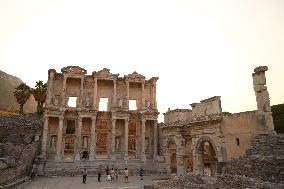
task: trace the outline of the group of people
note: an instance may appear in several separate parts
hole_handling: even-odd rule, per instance
[[[108,165],[105,170],[106,176],[107,176],[106,181],[112,181],[110,182],[117,181],[118,181],[118,175],[119,173],[117,168],[113,168],[109,169]],[[129,172],[128,168],[125,168],[124,173],[124,178],[126,183],[128,182]],[[102,172],[103,172],[101,167],[99,167],[97,172],[98,176],[98,182],[101,182]],[[84,184],[86,183],[87,171],[85,167],[82,173],[83,177],[83,182]],[[141,180],[143,180],[144,170],[141,168],[139,171],[139,175]]]

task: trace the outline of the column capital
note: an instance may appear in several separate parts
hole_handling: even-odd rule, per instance
[[[59,120],[62,121],[64,120],[64,116],[62,114],[60,117],[59,115]]]
[[[125,122],[129,122],[129,118],[125,118]]]
[[[146,118],[142,118],[141,121],[141,122],[145,124],[146,120]]]
[[[96,116],[91,116],[92,121],[96,121]]]

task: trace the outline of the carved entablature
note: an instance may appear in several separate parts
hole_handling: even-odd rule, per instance
[[[112,114],[112,119],[128,119],[129,117],[129,113],[127,111],[119,110],[117,111],[113,111]]]
[[[83,75],[87,74],[87,70],[85,70],[85,69],[78,66],[66,66],[68,67],[63,67],[61,70],[62,73],[65,74],[72,74],[79,75]]]
[[[96,117],[98,111],[96,110],[84,109],[80,109],[80,111],[78,111],[79,116],[82,117],[92,117],[92,116]]]
[[[97,79],[104,80],[116,80],[118,78],[119,74],[114,74],[110,73],[110,69],[104,68],[103,69],[97,72],[96,71],[92,72],[93,77],[96,77]]]
[[[158,82],[159,77],[153,77],[149,79],[149,81],[151,84],[156,85],[157,80]]]
[[[157,120],[158,118],[159,112],[155,111],[143,111],[145,112],[141,112],[140,115],[141,119],[152,120]]]
[[[188,122],[184,121],[177,121],[175,122],[167,123],[163,123],[161,127],[162,128],[170,128],[179,127],[183,127],[189,124]]]
[[[140,82],[145,81],[145,76],[144,76],[140,74],[135,71],[131,74],[125,75],[124,78],[130,82]]]

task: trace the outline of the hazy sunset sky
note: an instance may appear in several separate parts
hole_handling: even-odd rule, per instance
[[[68,0],[0,0],[0,70],[16,76],[20,78],[29,85],[33,87],[38,80],[47,80],[47,69],[54,68],[59,72],[62,67],[70,65],[77,65],[86,69],[88,74],[106,67],[113,73],[118,73],[122,76],[137,71],[148,79],[153,76],[158,76],[157,89],[158,110],[162,113],[166,112],[168,108],[190,108],[189,104],[214,96],[221,96],[223,111],[236,112],[255,110],[256,104],[251,75],[255,67],[265,65],[270,69],[266,72],[268,89],[271,99],[271,105],[284,103],[284,0],[254,0],[192,1],[188,0],[166,1],[145,0],[141,1],[129,0],[76,1]],[[162,115],[158,120],[162,121]]]

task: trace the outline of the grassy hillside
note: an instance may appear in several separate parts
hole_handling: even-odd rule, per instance
[[[23,82],[22,80],[14,76],[8,74],[0,70],[0,110],[9,111],[16,111],[19,109],[19,105],[16,101],[16,99],[13,94],[14,88]],[[36,103],[33,97],[32,95],[28,102],[24,105],[24,112],[27,113],[35,112],[36,110]]]

